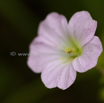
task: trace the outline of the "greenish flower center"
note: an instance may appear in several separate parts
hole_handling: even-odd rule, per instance
[[[81,43],[79,43],[75,40],[71,39],[71,45],[73,46],[66,46],[64,50],[66,54],[67,52],[67,55],[68,53],[67,58],[71,63],[73,60],[74,59],[82,54],[83,49],[80,44]]]

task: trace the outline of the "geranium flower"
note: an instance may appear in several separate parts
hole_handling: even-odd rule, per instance
[[[44,21],[41,22],[39,26],[38,35],[33,41],[30,45],[30,55],[28,58],[28,66],[36,73],[42,73],[41,76],[42,81],[45,85],[47,88],[51,88],[58,87],[63,90],[68,88],[68,87],[72,85],[76,78],[76,72],[85,72],[90,69],[96,66],[98,58],[102,51],[102,45],[98,37],[96,36],[94,36],[96,30],[97,24],[98,23],[94,20],[92,18],[88,12],[86,11],[82,11],[74,14],[68,23],[67,22],[66,18],[64,16],[54,12],[49,14]]]

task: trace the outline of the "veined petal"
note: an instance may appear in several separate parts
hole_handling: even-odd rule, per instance
[[[68,38],[66,37],[68,34],[67,26],[67,22],[66,18],[62,15],[57,14],[59,13],[52,12],[54,13],[51,13],[47,16],[45,20],[40,23],[38,31],[39,36],[41,36],[45,39],[44,40],[51,42],[51,46],[55,46],[55,47],[59,48],[60,44],[65,46],[65,45],[67,41],[66,39]]]
[[[59,61],[54,61],[48,64],[48,65],[43,71],[41,75],[41,78],[46,87],[51,88],[53,88],[57,86],[58,82],[58,81],[63,70],[66,65],[62,65],[63,62],[58,60]]]
[[[30,53],[35,53],[33,54],[38,53],[59,53],[57,54],[62,53],[62,51],[55,47],[50,46],[47,44],[42,42],[40,37],[38,37],[34,39],[30,45]]]
[[[58,85],[59,88],[64,90],[65,89],[66,89],[72,85],[76,78],[76,71],[74,69],[72,64],[68,64],[64,69],[61,75],[59,80]]]
[[[84,72],[96,66],[98,58],[102,51],[102,46],[100,41],[98,37],[94,36],[94,38],[88,43],[84,46],[82,55],[74,60],[73,60],[72,64],[73,62],[73,66],[76,71],[80,72]]]
[[[86,22],[85,28],[82,33],[80,38],[79,39],[81,42],[81,46],[83,46],[90,41],[93,37],[95,33],[97,26],[97,21],[93,20],[88,20],[87,24]]]
[[[94,36],[92,40],[83,47],[83,53],[81,54],[84,54],[93,55],[91,56],[96,55],[94,56],[95,58],[96,56],[97,60],[100,55],[102,51],[102,45],[99,38],[96,36]]]
[[[97,62],[97,59],[94,58],[89,55],[83,55],[79,57],[75,59],[74,59],[72,63],[74,68],[77,72],[85,72],[90,69],[96,66]]]
[[[84,45],[92,39],[95,33],[96,28],[97,26],[97,22],[93,20],[89,13],[86,11],[81,11],[83,12],[78,12],[73,15],[69,22],[69,34],[71,34],[74,39],[81,43],[82,47]]]
[[[61,61],[53,61],[55,62],[51,62],[43,71],[41,76],[42,80],[46,87],[51,88],[58,87],[62,89],[67,89],[74,81],[76,77],[76,72],[73,68],[72,66],[68,66],[71,64],[64,63]]]
[[[95,45],[99,46],[99,51],[100,53],[99,54],[103,51],[102,44],[99,38],[100,37],[94,36],[93,38],[89,43],[95,44]]]
[[[58,33],[58,36],[59,34],[62,38],[64,35],[62,35],[67,33],[67,22],[66,18],[62,15],[57,14],[59,13],[52,12],[54,13],[50,13],[43,22],[40,23],[39,30],[38,34],[41,35],[47,35],[45,34],[44,34],[44,30],[46,33],[47,30],[46,29],[48,28],[52,30],[53,30]],[[49,33],[49,35],[50,35],[50,34]],[[52,38],[52,35],[51,36]]]
[[[60,56],[58,55],[48,55],[44,56],[46,55],[41,56],[37,55],[36,56],[32,56],[30,55],[28,59],[27,65],[28,63],[28,65],[31,69],[33,71],[37,73],[38,73],[42,72],[49,63],[56,60],[60,60]]]
[[[37,73],[42,72],[42,71],[45,67],[50,61],[59,60],[60,60],[60,57],[61,59],[64,55],[61,54],[64,52],[62,52],[56,48],[52,47],[51,47],[48,45],[41,43],[36,42],[38,41],[33,41],[30,46],[30,56],[28,58],[28,62],[27,63],[30,68],[35,72]]]

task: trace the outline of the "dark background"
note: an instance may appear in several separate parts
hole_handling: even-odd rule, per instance
[[[0,103],[104,103],[104,53],[99,57],[99,61],[98,62],[97,67],[94,68],[84,73],[77,73],[77,77],[76,80],[73,85],[66,90],[61,90],[57,88],[53,89],[49,89],[45,87],[41,80],[40,75],[41,74],[36,74],[32,72],[30,68],[27,65],[27,57],[29,56],[18,56],[18,53],[28,53],[29,51],[29,45],[33,39],[37,36],[37,32],[39,23],[51,12],[57,12],[60,14],[62,14],[69,20],[72,15],[76,12],[80,11],[85,10],[89,12],[93,18],[95,20],[99,23],[98,24],[97,30],[95,35],[99,36],[102,42],[103,45],[104,43],[104,1],[102,0],[0,0],[0,45],[1,43],[0,56]],[[11,52],[15,52],[17,54],[14,56],[10,55]]]

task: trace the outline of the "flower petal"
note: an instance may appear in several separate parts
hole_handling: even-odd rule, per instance
[[[59,15],[58,13],[52,12],[54,13],[51,13],[47,16],[45,20],[40,23],[38,32],[39,36],[42,36],[44,40],[45,42],[45,40],[50,42],[51,44],[51,46],[59,47],[61,45],[59,44],[64,45],[65,43],[67,38],[66,35],[68,35],[67,30],[67,22],[66,18],[62,15]]]
[[[92,37],[94,38],[88,43],[96,44],[95,45],[99,46],[99,52],[102,52],[103,51],[102,44],[100,40],[97,36]],[[100,53],[99,54],[100,56]]]
[[[65,63],[64,63],[61,61],[53,61],[55,62],[51,62],[43,71],[41,76],[42,80],[46,87],[51,88],[58,87],[62,89],[67,89],[74,81],[76,77],[76,72],[71,65],[70,67],[69,64]]]
[[[39,35],[47,35],[43,33],[47,31],[46,29],[48,29],[48,28],[52,30],[53,30],[59,34],[57,35],[63,36],[65,32],[66,35],[67,31],[67,22],[66,18],[62,15],[59,15],[58,13],[52,12],[54,13],[50,13],[42,23],[41,21],[39,28],[39,33],[38,31]],[[51,34],[51,36],[52,36],[52,35]]]
[[[72,61],[74,62],[72,62],[74,69],[78,72],[85,72],[90,69],[96,66],[97,62],[97,59],[94,58],[88,55],[83,55],[79,57]]]
[[[27,63],[28,65],[31,69],[33,71],[37,73],[39,73],[43,71],[44,69],[48,64],[49,63],[55,60],[59,60],[60,57],[56,56],[48,56],[50,55],[45,56],[41,56],[37,55],[38,56],[29,56],[28,59]]]
[[[83,46],[90,41],[93,37],[95,33],[97,26],[97,22],[94,20],[88,20],[88,22],[86,24],[85,28],[82,33],[80,38],[81,44],[81,46]]]
[[[62,51],[55,47],[49,46],[48,44],[44,43],[43,42],[41,38],[40,37],[36,37],[32,42],[30,45],[30,52],[35,54],[36,53],[59,53],[57,54],[62,53]]]
[[[72,64],[69,64],[69,65],[65,67],[60,77],[60,79],[58,83],[58,87],[61,89],[63,89],[63,90],[68,88],[68,87],[72,85],[76,78],[76,72],[73,67]]]
[[[102,51],[102,45],[100,39],[96,36],[94,36],[92,40],[84,46],[83,53],[84,54],[86,54],[96,57],[97,60],[100,55]]]
[[[93,20],[89,13],[86,11],[81,11],[83,12],[78,12],[73,15],[69,22],[69,34],[73,36],[72,37],[76,40],[78,41],[76,42],[80,42],[82,46],[84,45],[92,39],[95,33],[96,28],[97,26],[97,22]]]
[[[42,71],[45,67],[50,61],[53,61],[57,59],[59,60],[62,56],[61,54],[63,53],[56,48],[51,47],[42,43],[38,43],[37,41],[33,41],[30,46],[30,56],[28,58],[28,62],[27,63],[30,68],[35,72],[37,73],[42,72]]]
[[[72,64],[73,62],[73,66],[76,71],[80,72],[84,72],[96,66],[98,58],[100,55],[102,51],[102,46],[100,41],[98,37],[94,36],[92,40],[84,46],[82,55],[74,60],[73,60]]]

